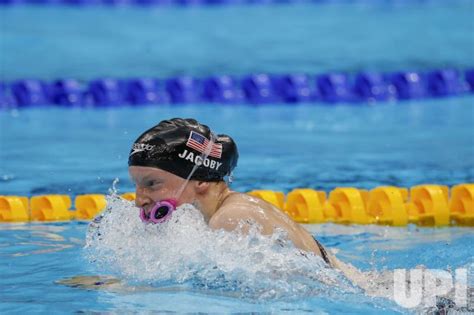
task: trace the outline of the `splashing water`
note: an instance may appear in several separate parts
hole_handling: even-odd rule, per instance
[[[393,302],[393,278],[392,271],[381,273],[375,271],[360,272],[361,278],[350,281],[337,269],[329,268],[320,257],[310,253],[303,253],[290,242],[283,231],[278,230],[271,236],[263,236],[258,225],[252,224],[248,234],[210,229],[199,211],[191,205],[181,205],[173,214],[170,220],[161,224],[145,224],[139,219],[138,210],[132,203],[113,193],[107,197],[107,209],[89,225],[86,241],[85,252],[86,258],[97,266],[100,272],[115,274],[130,284],[146,284],[155,287],[168,287],[172,285],[182,285],[189,289],[207,290],[249,300],[296,299],[305,296],[317,296],[334,301],[358,304],[362,303],[369,304],[381,309],[405,313],[406,309],[401,308]],[[434,310],[431,306],[422,304],[411,310],[422,313],[429,313]]]
[[[241,297],[254,298],[273,298],[299,296],[306,294],[333,294],[359,291],[340,272],[327,266],[320,257],[309,253],[302,253],[289,242],[281,230],[270,236],[262,236],[258,226],[254,223],[247,235],[237,232],[227,232],[223,230],[211,230],[207,225],[201,213],[191,205],[183,205],[176,210],[170,220],[162,224],[154,225],[146,225],[139,219],[138,210],[131,202],[122,199],[116,195],[110,195],[108,199],[108,206],[105,212],[90,224],[86,242],[86,255],[89,260],[95,262],[101,271],[112,272],[129,281],[158,285],[165,283],[188,284],[194,287],[224,291],[230,291]]]
[[[113,196],[118,194],[118,189],[117,187],[119,182],[120,182],[119,178],[115,178],[112,183],[112,187],[110,188],[109,189],[109,193],[112,197]]]

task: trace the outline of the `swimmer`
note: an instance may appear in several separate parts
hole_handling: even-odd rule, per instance
[[[135,184],[136,192],[136,206],[140,208],[140,218],[147,223],[159,223],[169,218],[176,206],[187,203],[192,205],[201,212],[209,228],[247,233],[254,223],[260,226],[262,235],[272,235],[276,229],[284,231],[289,239],[303,254],[310,253],[320,256],[328,268],[334,268],[340,271],[353,283],[366,291],[378,296],[388,294],[376,292],[368,280],[377,277],[372,273],[362,272],[350,264],[342,262],[329,252],[299,224],[295,222],[282,211],[264,200],[231,190],[227,182],[237,164],[239,154],[234,140],[228,135],[214,135],[208,126],[202,124],[193,119],[174,118],[170,120],[165,120],[145,132],[133,143],[128,160],[130,177]]]
[[[231,190],[227,182],[237,164],[239,154],[234,140],[228,135],[214,135],[208,126],[202,124],[193,119],[174,118],[170,120],[165,120],[145,132],[133,143],[128,160],[130,177],[135,184],[136,192],[136,206],[140,208],[140,217],[146,224],[153,223],[159,224],[171,216],[176,206],[187,203],[192,205],[201,212],[209,228],[230,231],[238,230],[244,233],[248,232],[254,223],[260,225],[262,235],[272,235],[276,229],[284,231],[288,239],[303,253],[313,253],[321,257],[328,267],[337,269],[356,285],[368,292],[373,291],[368,280],[376,278],[374,274],[362,272],[350,264],[342,262],[329,252],[299,224],[295,222],[282,211],[264,200]]]
[[[159,223],[172,212],[166,208],[186,203],[191,204],[200,211],[210,228],[231,231],[238,229],[246,233],[253,222],[261,226],[261,232],[265,235],[271,235],[277,228],[286,232],[289,240],[300,250],[318,255],[331,267],[340,266],[337,260],[307,231],[283,212],[264,200],[230,190],[225,179],[230,176],[237,163],[239,155],[236,144],[230,136],[213,134],[208,126],[202,124],[193,119],[175,119],[165,120],[143,133],[134,143],[129,155],[129,174],[136,186],[136,206],[141,208],[141,219],[146,221],[152,218],[152,222]],[[159,210],[161,205],[166,204],[165,210]],[[174,200],[171,205],[165,201]]]
[[[288,238],[306,257],[308,252],[320,256],[327,266],[341,272],[355,285],[364,290],[368,295],[393,299],[394,293],[393,271],[376,272],[376,271],[362,272],[350,264],[342,262],[329,252],[307,231],[274,206],[260,199],[230,190],[227,182],[237,164],[239,155],[236,145],[232,138],[226,135],[214,135],[209,128],[193,119],[174,119],[163,121],[143,133],[133,144],[129,156],[129,174],[136,187],[136,206],[140,208],[139,216],[145,224],[159,224],[169,218],[180,204],[191,204],[202,213],[204,219],[210,228],[247,233],[256,222],[261,228],[261,232],[266,235],[271,235],[278,229],[285,231]],[[78,276],[57,281],[60,284],[92,290],[105,289],[116,292],[145,291],[154,289],[144,286],[130,288],[119,280],[112,277]],[[179,288],[165,288],[162,290],[179,290]]]

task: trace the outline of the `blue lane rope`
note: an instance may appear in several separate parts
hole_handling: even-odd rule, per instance
[[[100,5],[105,6],[166,6],[175,5],[179,6],[216,5],[232,5],[247,4],[251,5],[280,4],[312,3],[319,4],[359,3],[368,4],[384,4],[391,3],[398,5],[405,3],[411,3],[416,2],[421,3],[442,2],[438,0],[414,0],[410,1],[402,0],[345,0],[0,0],[0,5],[6,6],[17,5],[63,5],[79,7],[96,6]]]
[[[443,97],[468,93],[474,93],[474,69],[463,71],[452,69],[442,69],[425,72],[406,72],[384,73],[363,72],[352,76],[341,73],[333,73],[316,75],[296,74],[273,75],[265,74],[253,74],[241,77],[235,77],[226,75],[198,78],[184,76],[165,79],[149,78],[131,78],[127,79],[101,78],[86,82],[73,79],[60,79],[50,82],[34,79],[19,80],[11,82],[0,82],[0,108],[10,108],[55,105],[69,107],[108,107],[128,104],[133,105],[177,103],[221,103],[230,104],[247,103],[254,104],[277,103],[300,103],[304,102],[321,103],[342,103],[361,104],[365,103]]]

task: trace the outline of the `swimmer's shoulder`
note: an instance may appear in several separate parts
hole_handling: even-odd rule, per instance
[[[239,208],[244,208],[250,211],[257,211],[261,213],[263,211],[272,211],[277,210],[273,205],[262,199],[252,196],[248,194],[237,192],[231,192],[220,207],[224,210]]]
[[[226,230],[234,230],[243,223],[251,224],[255,222],[261,225],[265,225],[265,210],[249,195],[237,192],[232,192],[225,200],[209,221],[209,225],[211,228],[218,229],[222,228]]]
[[[214,215],[211,220],[215,221],[232,219],[236,220],[251,219],[262,225],[271,224],[271,225],[280,226],[279,222],[286,225],[294,223],[285,213],[266,201],[256,197],[243,193],[235,192],[231,192],[226,198]]]

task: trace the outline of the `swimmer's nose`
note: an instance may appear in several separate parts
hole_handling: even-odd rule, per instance
[[[142,190],[142,189],[137,188],[136,190],[136,194],[135,205],[140,208],[144,208],[146,213],[149,214],[149,210],[150,211],[153,204],[153,200],[145,194]]]

